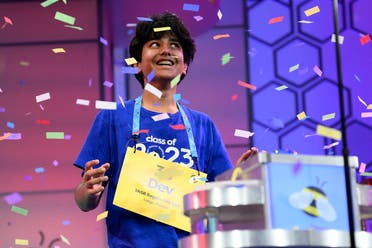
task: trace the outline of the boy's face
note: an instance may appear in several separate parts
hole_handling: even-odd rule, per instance
[[[143,73],[144,77],[144,84],[148,83],[147,80],[147,76],[154,70],[155,75],[151,81],[158,82],[168,82],[180,74],[186,74],[188,66],[184,63],[183,50],[180,44],[177,39],[167,34],[166,34],[161,37],[162,38],[150,40],[144,44],[142,52],[142,56],[141,61],[137,64],[139,71]]]

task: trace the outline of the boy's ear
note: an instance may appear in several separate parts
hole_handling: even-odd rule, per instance
[[[134,67],[138,69],[138,70],[137,74],[138,73],[142,72],[142,67],[140,62],[136,62],[138,63],[133,64],[133,68]]]
[[[182,74],[186,75],[187,73],[188,66],[185,62],[183,66]]]

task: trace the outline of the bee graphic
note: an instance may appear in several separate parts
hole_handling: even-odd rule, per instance
[[[329,201],[327,196],[324,191],[320,188],[315,186],[309,186],[302,189],[301,191],[292,193],[289,197],[289,201],[290,205],[296,208],[303,210],[303,212],[310,216],[314,217],[318,217],[323,219],[328,222],[336,221],[337,217],[337,214],[334,208]]]

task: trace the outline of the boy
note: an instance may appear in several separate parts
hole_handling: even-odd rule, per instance
[[[106,220],[109,247],[159,247],[163,248],[172,247],[177,247],[177,240],[187,235],[187,232],[113,205],[113,200],[118,182],[120,172],[128,146],[149,153],[155,154],[160,157],[190,168],[207,173],[207,181],[213,181],[216,176],[232,167],[218,130],[207,115],[190,109],[178,103],[174,98],[178,84],[185,76],[196,51],[194,42],[185,26],[177,16],[167,12],[160,15],[152,16],[150,22],[139,22],[136,29],[136,33],[130,44],[130,54],[137,62],[138,73],[136,77],[144,89],[142,96],[134,100],[127,101],[124,107],[119,104],[117,110],[102,110],[98,113],[80,153],[75,161],[74,165],[85,170],[82,179],[75,191],[75,199],[78,206],[84,211],[89,211],[97,207],[104,188],[107,187],[107,193],[106,206],[109,214]],[[241,162],[258,151],[254,149],[244,153],[237,163]],[[168,118],[156,122],[151,118],[161,113],[167,113]],[[171,28],[165,31],[155,32],[153,28],[165,28]],[[154,93],[153,86],[161,93],[160,97]]]

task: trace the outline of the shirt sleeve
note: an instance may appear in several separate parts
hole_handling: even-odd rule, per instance
[[[110,144],[109,142],[110,138],[110,127],[109,129],[110,118],[109,111],[101,110],[96,116],[94,121],[89,131],[86,139],[77,157],[74,162],[74,165],[80,168],[85,169],[85,163],[93,159],[97,159],[101,162],[95,167],[99,167],[100,165],[110,161],[110,148],[109,150]]]

